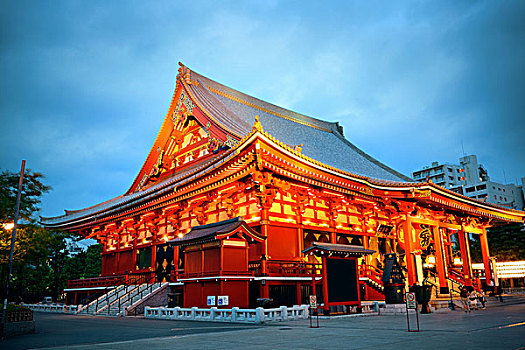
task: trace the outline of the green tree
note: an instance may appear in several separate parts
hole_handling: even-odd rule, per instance
[[[490,255],[496,257],[497,261],[510,261],[525,260],[525,226],[519,223],[507,224],[509,225],[496,226],[489,229],[487,235]],[[481,246],[478,235],[472,235],[470,241],[471,255],[473,262],[482,262]]]
[[[26,169],[24,176],[20,205],[19,218],[30,221],[34,213],[38,211],[42,194],[49,192],[51,187],[42,183],[44,176],[40,173]],[[0,173],[0,223],[13,222],[15,213],[16,201],[18,190],[19,178],[20,174],[11,172],[5,170]]]
[[[22,223],[18,226],[14,252],[10,288],[10,300],[38,301],[44,296],[50,295],[56,299],[62,288],[62,271],[67,255],[66,238],[70,237],[70,234],[48,230],[38,225],[33,219],[34,214],[38,211],[42,194],[48,192],[51,188],[40,181],[45,177],[40,173],[34,172],[28,169],[24,175],[20,206],[20,218]],[[0,223],[12,222],[14,218],[19,179],[19,174],[3,170],[0,174]],[[2,285],[7,277],[7,268],[10,249],[12,231],[0,226],[0,258]],[[3,299],[6,291],[2,289],[0,293]]]
[[[45,296],[51,296],[56,299],[62,289],[61,275],[65,258],[68,254],[66,247],[65,240],[71,234],[47,230],[34,223],[20,225],[17,231],[17,236],[13,258],[10,292],[10,299],[17,301],[39,301]],[[7,265],[10,247],[11,231],[1,230],[0,235],[0,259],[2,263],[2,281],[6,280]]]

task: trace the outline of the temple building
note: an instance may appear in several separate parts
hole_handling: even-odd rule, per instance
[[[490,226],[513,222],[524,222],[525,213],[464,196],[430,182],[415,182],[365,153],[345,138],[340,125],[299,114],[260,100],[213,81],[180,64],[175,90],[168,112],[143,166],[127,192],[118,197],[82,210],[68,211],[62,216],[40,219],[45,226],[76,233],[82,237],[95,239],[103,245],[102,268],[100,278],[68,281],[68,303],[92,304],[103,293],[116,293],[120,308],[124,303],[117,290],[124,290],[124,285],[159,285],[175,297],[173,303],[185,307],[222,306],[252,307],[261,299],[273,299],[276,305],[305,304],[311,294],[316,294],[327,313],[335,305],[359,305],[362,300],[384,300],[383,275],[384,255],[395,253],[405,273],[408,285],[421,284],[430,272],[441,294],[458,285],[468,285],[477,288],[496,283],[485,230]],[[473,274],[469,250],[468,234],[480,235],[484,274],[480,277]],[[130,297],[127,305],[132,306],[135,300]]]

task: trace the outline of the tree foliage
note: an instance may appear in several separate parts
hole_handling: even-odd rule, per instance
[[[61,286],[58,278],[63,262],[68,253],[66,247],[65,239],[71,234],[48,230],[35,224],[22,224],[18,227],[12,266],[10,288],[10,296],[16,300],[37,301],[48,295],[57,297]],[[5,281],[6,277],[11,238],[11,232],[2,229],[0,233],[0,260],[2,264],[2,281]]]
[[[24,174],[19,215],[23,220],[30,221],[33,214],[39,210],[39,206],[42,194],[49,192],[51,187],[42,183],[44,177],[41,173],[32,171],[27,169]],[[0,223],[14,222],[14,219],[20,174],[7,171],[0,172]]]
[[[506,225],[493,227],[489,229],[487,234],[489,247],[490,256],[496,257],[497,261],[510,261],[525,260],[525,227],[523,224],[516,223]],[[482,262],[481,248],[479,238],[477,235],[473,235],[471,239],[471,255],[473,262]]]
[[[21,198],[20,217],[26,221],[19,225],[17,230],[11,275],[9,296],[11,301],[19,301],[32,302],[41,301],[44,296],[50,296],[55,300],[59,300],[61,292],[66,286],[68,279],[95,277],[100,273],[101,258],[100,254],[101,250],[100,244],[89,247],[87,251],[71,256],[67,245],[68,241],[73,239],[73,234],[46,229],[37,224],[32,218],[39,209],[42,194],[49,191],[51,187],[42,183],[43,175],[29,170],[25,173]],[[14,216],[19,178],[19,174],[3,171],[0,175],[0,223],[13,222]],[[0,275],[3,286],[7,277],[7,269],[12,232],[0,225]],[[0,292],[0,296],[3,301],[6,292],[3,287]]]

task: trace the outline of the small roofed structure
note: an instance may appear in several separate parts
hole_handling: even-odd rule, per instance
[[[237,217],[232,219],[210,224],[193,227],[190,232],[183,236],[170,241],[168,243],[174,246],[187,246],[189,245],[206,243],[231,238],[229,237],[237,236],[238,238],[243,237],[249,242],[261,242],[266,239],[249,226],[239,217]]]
[[[249,307],[249,299],[247,291],[252,274],[249,270],[248,257],[248,245],[262,242],[266,239],[239,217],[210,224],[193,227],[190,232],[182,237],[169,241],[169,245],[180,246],[184,261],[184,274],[179,276],[178,281],[183,282],[184,302],[184,307],[201,306],[221,306],[236,305],[243,307]]]
[[[323,310],[324,314],[328,314],[336,307],[355,306],[359,313],[361,310],[361,289],[359,286],[358,258],[375,253],[375,250],[366,249],[361,246],[337,244],[321,242],[313,242],[312,246],[302,251],[303,254],[308,254],[317,256],[322,258],[322,294],[317,292],[315,286],[315,279],[312,280],[312,287],[314,295],[322,298],[323,302]]]
[[[321,242],[313,242],[312,246],[302,251],[303,254],[313,254],[317,256],[323,256],[325,253],[329,256],[359,257],[375,253],[375,250],[366,249],[361,246],[352,245],[336,244]]]

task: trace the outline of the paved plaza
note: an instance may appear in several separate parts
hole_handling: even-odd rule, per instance
[[[0,341],[0,349],[37,349],[41,348],[64,349],[228,349],[399,349],[525,349],[525,303],[510,305],[503,304],[471,313],[460,311],[420,315],[421,333],[408,333],[406,326],[406,316],[377,316],[350,318],[338,318],[320,321],[320,329],[310,329],[308,320],[254,326],[241,324],[156,320],[148,320],[141,318],[113,318],[35,313],[37,333]]]

